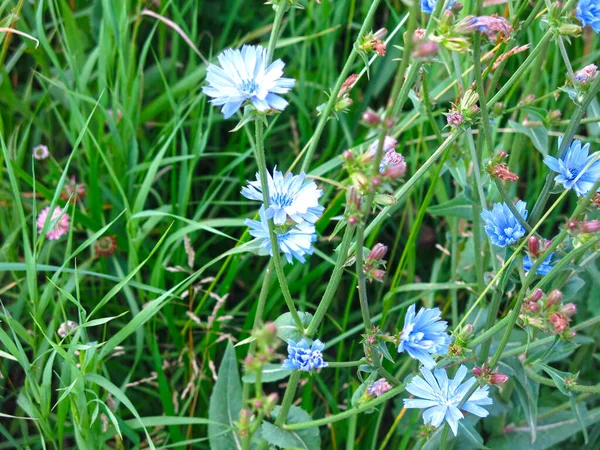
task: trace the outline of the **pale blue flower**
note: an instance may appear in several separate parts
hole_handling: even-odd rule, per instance
[[[558,173],[554,180],[568,190],[573,189],[579,197],[586,196],[600,177],[600,155],[596,153],[589,155],[590,144],[588,143],[582,146],[580,140],[574,140],[567,149],[563,157],[558,159],[548,155],[544,159],[544,163],[553,171]],[[562,136],[559,140],[559,148],[562,141]],[[587,164],[591,165],[586,169]]]
[[[481,213],[481,217],[485,223],[484,228],[490,239],[492,244],[501,247],[505,247],[512,244],[525,235],[526,231],[524,227],[514,215],[506,203],[496,203],[491,211],[486,210]],[[514,206],[524,220],[526,220],[528,213],[525,202],[519,200]]]
[[[461,365],[453,380],[449,381],[446,369],[437,369],[432,373],[425,368],[421,368],[422,378],[416,375],[407,386],[406,391],[418,398],[410,399],[404,399],[404,407],[408,409],[413,408],[426,409],[423,413],[424,423],[437,428],[446,421],[456,437],[458,430],[458,421],[464,417],[462,410],[483,418],[487,417],[489,413],[482,405],[490,405],[494,402],[488,395],[488,386],[479,387],[459,409],[459,405],[469,390],[476,382],[476,378],[473,377],[461,384],[467,373],[467,368]]]
[[[293,370],[310,371],[326,367],[328,364],[323,359],[322,350],[324,349],[324,345],[319,339],[315,340],[310,346],[307,340],[303,339],[297,343],[292,340],[288,340],[288,358],[282,363],[282,368],[288,370]]]
[[[583,26],[590,25],[596,33],[600,33],[600,0],[580,0],[577,6],[576,11],[576,16],[579,21],[581,21]]]
[[[432,14],[434,11],[438,0],[420,0],[421,9],[424,13],[428,14]],[[455,0],[451,0],[448,5],[448,9],[457,1]],[[439,0],[442,1],[446,1],[444,0]]]
[[[294,87],[295,83],[294,79],[282,77],[285,64],[279,59],[267,66],[267,50],[260,46],[254,46],[244,45],[241,50],[237,49],[227,49],[217,57],[222,67],[211,64],[208,66],[206,79],[209,85],[202,88],[204,93],[213,98],[211,104],[223,107],[221,111],[226,119],[232,116],[245,102],[249,101],[259,112],[264,112],[270,109],[283,110],[289,103],[277,94],[284,94]]]
[[[430,309],[426,308],[421,308],[419,312],[415,315],[415,305],[413,304],[408,309],[406,315],[398,349],[399,354],[406,351],[411,357],[421,362],[426,368],[431,369],[436,365],[435,361],[431,355],[439,355],[447,353],[451,338],[446,332],[447,326],[447,322],[441,320],[441,310],[437,308]]]
[[[303,222],[283,231],[279,230],[275,230],[280,251],[284,253],[288,263],[292,263],[294,258],[303,263],[305,262],[304,254],[311,255],[314,250],[311,244],[317,240],[317,238],[314,224]],[[262,254],[269,254],[273,257],[273,252],[269,235],[268,220],[263,206],[259,211],[260,220],[246,219],[245,223],[250,229],[249,233],[260,242],[260,250]]]
[[[288,217],[297,223],[307,222],[315,223],[323,213],[324,209],[318,202],[323,193],[312,180],[305,181],[307,175],[303,172],[299,175],[295,176],[290,173],[284,176],[282,172],[275,168],[272,176],[267,172],[267,178],[269,197],[269,206],[266,210],[266,217],[273,220],[275,225],[284,225]],[[241,192],[245,197],[252,200],[263,201],[262,190],[259,174],[257,172],[255,181],[250,181],[248,186],[243,188]]]
[[[553,267],[552,264],[552,258],[555,253],[551,253],[540,265],[537,269],[536,273],[543,276],[548,274]],[[523,267],[526,273],[532,269],[534,262],[527,254],[523,260]]]

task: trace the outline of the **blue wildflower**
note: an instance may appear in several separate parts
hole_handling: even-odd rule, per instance
[[[512,244],[525,235],[526,231],[524,227],[514,215],[506,203],[496,203],[491,211],[482,211],[481,216],[485,223],[484,228],[490,239],[492,244],[501,247],[505,247]],[[514,206],[524,220],[527,218],[528,213],[525,202],[519,200]]]
[[[267,66],[267,50],[260,46],[254,46],[244,45],[241,50],[235,49],[227,49],[217,57],[222,67],[211,64],[207,70],[207,76],[208,86],[203,87],[204,93],[213,98],[210,103],[223,107],[221,111],[226,119],[232,116],[247,100],[259,111],[264,112],[270,109],[283,110],[289,103],[277,94],[284,94],[294,87],[295,83],[294,79],[282,77],[285,64],[279,59]]]
[[[596,0],[580,0],[577,6],[576,11],[576,18],[581,22],[583,26],[590,25],[596,33],[600,33],[600,1]]]
[[[437,0],[420,0],[421,9],[424,13],[428,14],[432,14],[435,9],[437,2]],[[451,0],[447,8],[449,9],[456,1],[457,0]],[[441,0],[444,1],[446,0]]]
[[[294,258],[303,263],[305,262],[304,255],[313,253],[312,243],[316,241],[317,238],[314,224],[303,222],[284,231],[276,230],[276,232],[279,250],[283,252],[288,262],[292,263]],[[246,219],[245,223],[250,229],[249,233],[258,240],[260,241],[260,250],[262,254],[273,254],[269,233],[268,222],[264,207],[261,207],[259,211],[260,220]]]
[[[540,265],[537,269],[536,273],[543,276],[548,274],[552,268],[552,258],[555,253],[551,253]],[[529,272],[533,266],[534,262],[529,255],[526,255],[523,260],[523,267],[525,272]]]
[[[418,398],[410,399],[404,399],[404,408],[426,409],[423,414],[424,423],[438,428],[445,419],[456,437],[458,430],[458,421],[464,417],[462,411],[469,412],[479,417],[487,417],[489,413],[482,405],[490,405],[494,402],[488,395],[489,386],[479,387],[459,409],[459,405],[468,391],[476,383],[476,378],[473,377],[461,384],[467,373],[467,368],[461,365],[452,381],[449,380],[445,369],[437,369],[432,373],[424,368],[420,368],[424,379],[416,375],[407,386],[406,391]]]
[[[449,335],[445,332],[447,328],[447,322],[441,320],[441,310],[437,308],[430,309],[426,308],[421,308],[419,312],[415,315],[415,305],[413,304],[408,309],[406,315],[398,349],[399,354],[406,351],[411,357],[420,361],[426,368],[430,369],[434,368],[436,363],[431,355],[442,354],[447,353],[451,339]]]
[[[568,148],[562,158],[558,159],[548,155],[544,159],[544,163],[553,171],[558,173],[554,180],[568,190],[573,189],[579,197],[586,196],[600,177],[600,156],[596,153],[589,155],[590,144],[588,143],[582,146],[580,140],[574,140]],[[559,148],[562,141],[562,136],[559,140]],[[587,164],[591,165],[586,169]]]
[[[296,223],[308,222],[315,223],[323,213],[324,207],[317,202],[324,192],[317,187],[315,182],[311,180],[305,182],[306,175],[303,171],[300,175],[295,176],[290,173],[284,176],[282,172],[274,168],[272,177],[268,172],[267,178],[269,197],[269,206],[266,210],[266,217],[273,220],[275,225],[284,225],[288,216]],[[249,186],[243,188],[241,192],[243,196],[252,200],[263,201],[261,183],[257,172],[257,180],[249,182]]]
[[[303,339],[297,343],[292,340],[288,340],[288,358],[282,363],[282,368],[288,370],[293,370],[310,371],[322,368],[328,365],[323,359],[322,351],[324,348],[324,344],[319,340],[315,340],[310,347],[307,340]]]

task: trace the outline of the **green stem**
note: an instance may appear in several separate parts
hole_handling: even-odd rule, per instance
[[[594,385],[593,386],[573,384],[565,384],[566,389],[574,392],[585,393],[590,393],[595,394],[600,393],[600,384]],[[555,382],[551,379],[543,376],[537,373],[529,367],[525,367],[525,371],[528,377],[537,382],[545,385],[553,387],[557,387]]]
[[[282,265],[279,247],[277,237],[275,233],[272,220],[268,220],[269,235],[272,251],[272,259],[280,286],[287,306],[291,314],[297,329],[303,331],[304,329],[302,322],[293,301]],[[256,141],[255,144],[255,154],[260,178],[263,197],[263,205],[266,210],[269,206],[269,195],[266,164],[264,149],[264,132],[262,120],[259,117],[255,122]]]
[[[281,1],[277,8],[274,21],[269,40],[267,54],[267,65],[271,63],[275,49],[277,40],[279,36],[282,22],[286,9],[285,0]]]
[[[284,424],[287,419],[291,405],[292,405],[300,377],[300,372],[296,370],[290,376],[288,381],[288,385],[286,389],[282,403],[275,422],[275,425],[280,426]]]
[[[372,21],[380,1],[381,0],[373,0],[369,10],[360,30],[353,48],[338,78],[323,112],[320,117],[315,131],[311,139],[301,167],[302,172],[308,171],[313,155],[325,126],[338,99],[339,92],[351,69],[358,54],[357,48],[363,37],[366,33]]]

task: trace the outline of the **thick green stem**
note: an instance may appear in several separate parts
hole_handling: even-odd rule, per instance
[[[276,45],[277,40],[279,36],[282,22],[284,14],[285,14],[287,5],[285,5],[286,1],[282,1],[277,7],[276,13],[274,21],[269,40],[267,54],[267,65],[272,61]]]
[[[288,385],[286,389],[282,403],[275,422],[275,426],[276,425],[280,426],[286,422],[289,410],[293,402],[300,377],[300,372],[296,370],[290,376],[288,381]]]

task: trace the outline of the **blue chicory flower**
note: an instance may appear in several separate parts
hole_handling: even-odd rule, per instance
[[[303,222],[283,231],[276,231],[279,250],[284,253],[288,263],[292,263],[294,258],[303,263],[305,262],[304,255],[311,255],[314,251],[312,244],[317,238],[314,224]],[[245,223],[250,229],[249,233],[258,240],[260,241],[260,250],[262,254],[269,254],[273,257],[273,252],[269,234],[268,221],[264,207],[261,207],[259,211],[260,220],[246,219]]]
[[[272,176],[267,172],[267,178],[269,197],[269,206],[266,210],[266,217],[273,220],[275,225],[284,225],[288,217],[297,223],[307,222],[315,223],[323,213],[324,207],[317,202],[324,192],[317,187],[315,182],[311,180],[305,182],[306,175],[303,171],[300,175],[295,176],[289,173],[284,176],[282,172],[275,168]],[[242,189],[241,194],[251,200],[263,201],[261,184],[258,172],[256,173],[257,180],[249,182],[248,186]]]
[[[267,50],[260,46],[244,45],[241,50],[237,49],[227,49],[217,57],[222,67],[212,64],[208,66],[206,78],[208,82],[208,86],[203,87],[203,92],[212,98],[211,103],[218,106],[223,106],[221,111],[226,119],[232,116],[247,100],[260,112],[264,112],[270,109],[283,110],[289,103],[277,94],[284,94],[294,87],[295,83],[294,79],[282,77],[285,64],[280,59],[273,62],[267,66]]]
[[[310,346],[307,340],[303,339],[297,343],[292,340],[288,340],[288,358],[282,363],[282,368],[288,370],[293,370],[310,371],[326,367],[328,364],[323,359],[322,350],[324,349],[324,345],[319,339],[315,340]]]
[[[580,0],[577,6],[576,11],[576,18],[581,22],[583,26],[590,25],[596,33],[600,33],[600,1],[596,0]]]
[[[459,405],[468,391],[476,382],[475,376],[461,384],[467,373],[467,368],[461,365],[452,381],[449,380],[445,369],[437,369],[432,373],[425,368],[421,368],[422,378],[416,375],[407,386],[406,391],[418,398],[410,399],[404,399],[404,408],[426,409],[423,414],[424,423],[437,428],[442,424],[444,420],[448,423],[455,437],[458,431],[458,421],[464,417],[462,410],[473,414],[479,417],[487,417],[489,413],[482,405],[490,405],[494,402],[489,396],[489,386],[479,387],[459,409]]]
[[[512,244],[525,235],[526,231],[524,227],[514,215],[506,203],[496,203],[491,211],[487,210],[481,213],[481,217],[485,223],[484,228],[490,239],[492,244],[501,247],[505,247]],[[527,219],[528,212],[526,208],[526,203],[520,200],[514,206],[524,220]]]
[[[553,267],[552,264],[552,258],[555,253],[551,253],[540,265],[537,269],[536,273],[543,276],[548,274]],[[532,269],[534,262],[527,254],[523,259],[523,267],[526,273]]]
[[[432,14],[435,9],[438,0],[420,0],[421,9],[424,13],[428,14]],[[447,8],[449,9],[456,1],[457,0],[451,0]],[[442,0],[440,1],[444,1],[446,0]]]
[[[544,159],[544,163],[553,171],[558,173],[554,180],[568,190],[573,189],[579,197],[586,196],[590,190],[600,177],[600,158],[597,152],[593,154],[589,155],[590,144],[588,143],[582,146],[580,140],[574,140],[567,149],[563,157],[559,159],[548,155]],[[562,136],[559,140],[559,148],[562,141]],[[587,164],[591,165],[586,169]]]
[[[447,353],[451,338],[446,332],[447,326],[447,322],[441,320],[441,310],[437,308],[430,309],[426,308],[421,308],[415,316],[415,305],[413,304],[408,309],[406,315],[398,349],[399,354],[406,351],[411,357],[421,362],[427,369],[431,369],[435,367],[435,361],[431,355],[438,355]]]

